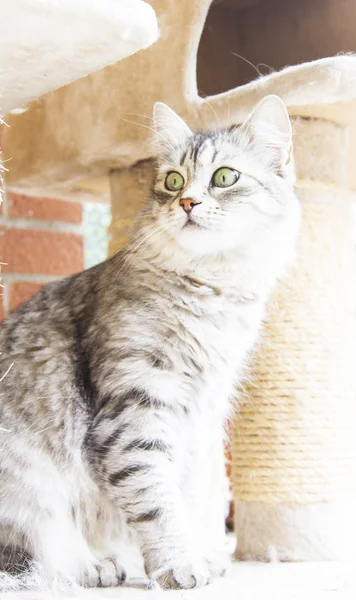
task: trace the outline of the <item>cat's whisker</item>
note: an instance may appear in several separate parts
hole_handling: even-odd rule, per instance
[[[129,246],[132,253],[135,253],[139,247],[143,244],[148,236],[151,235],[152,231],[158,226],[155,223],[149,230],[148,228],[146,232],[143,236],[141,231],[135,234],[131,239]]]
[[[12,368],[14,364],[15,363],[11,363],[7,370],[5,372],[0,378],[0,383],[2,382],[9,373]]]
[[[174,147],[172,144],[165,136],[155,129],[144,124],[119,117],[122,121],[139,126],[140,126],[150,131],[156,136],[160,137],[171,149],[173,151],[174,151]]]
[[[253,68],[259,77],[261,77],[262,74],[258,68],[259,67],[255,65],[249,60],[243,56],[235,52],[231,52],[232,55],[237,57],[244,61],[247,64]]]
[[[140,258],[147,248],[151,242],[153,237],[155,236],[159,236],[159,234],[163,233],[168,230],[162,226],[162,228],[160,229],[155,230],[148,239],[145,240],[146,244],[140,248],[136,254],[136,259]]]
[[[133,254],[137,254],[137,251],[141,249],[141,247],[145,245],[146,248],[147,244],[146,244],[151,238],[159,233],[163,232],[166,229],[161,225],[156,223],[146,232],[144,236],[142,236],[138,239],[136,244],[133,244],[131,250]]]
[[[135,113],[128,112],[124,113],[119,113],[122,115],[134,116],[141,117],[147,119],[153,123],[154,123],[154,118],[153,120],[152,116],[145,115],[141,113]],[[169,130],[161,124],[160,123],[160,128],[164,131],[166,131],[169,135]],[[157,133],[157,131],[154,127],[154,125],[151,129],[151,130],[153,133]],[[166,140],[166,139],[163,135],[163,139]],[[138,124],[139,126],[139,123],[135,123]]]
[[[230,112],[231,98],[228,98],[227,111],[227,117],[225,131],[227,131],[229,127],[230,121]]]
[[[146,115],[142,113],[126,112],[124,113],[120,113],[120,115],[122,115],[135,116],[145,118],[152,122],[153,121],[152,116]]]
[[[132,254],[136,256],[136,261],[140,257],[148,246],[153,237],[162,233],[166,230],[162,225],[158,224],[154,224],[150,230],[148,230],[144,236],[137,240],[137,243],[132,245],[131,250]],[[127,266],[128,260],[132,260],[129,255],[123,264],[122,271],[124,273]]]
[[[218,117],[217,113],[214,108],[206,98],[202,98],[205,104],[207,104],[209,108],[210,108],[214,115],[216,120],[218,129],[221,129],[219,117]]]

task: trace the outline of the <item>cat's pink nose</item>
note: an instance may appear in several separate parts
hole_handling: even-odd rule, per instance
[[[200,204],[200,202],[198,202],[190,198],[181,198],[179,202],[180,205],[186,213],[190,213],[195,205]]]

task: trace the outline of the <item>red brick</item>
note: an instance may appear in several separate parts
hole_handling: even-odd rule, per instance
[[[43,287],[44,283],[22,282],[17,282],[11,284],[10,291],[10,309],[11,311],[30,298],[34,295]]]
[[[55,199],[22,195],[8,192],[8,211],[9,217],[16,218],[22,218],[46,220],[67,222],[72,223],[81,223],[83,214],[82,205],[78,203]]]
[[[69,275],[83,270],[83,241],[82,236],[72,233],[68,233],[10,228],[0,227],[0,260],[8,264],[3,266],[3,271],[9,273],[46,274],[44,275],[62,276]]]

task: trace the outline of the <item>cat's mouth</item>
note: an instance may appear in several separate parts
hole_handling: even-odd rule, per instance
[[[184,225],[183,224],[183,229],[205,229],[205,228],[194,220],[193,219],[192,217],[188,216],[187,215],[187,219]]]

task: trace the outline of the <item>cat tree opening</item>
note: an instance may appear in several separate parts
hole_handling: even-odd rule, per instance
[[[352,0],[300,0],[294,3],[283,0],[219,0],[210,6],[200,41],[197,59],[197,79],[199,92],[204,96],[221,93],[246,84],[262,75],[283,69],[286,65],[290,66],[339,54],[356,51],[355,33],[356,5]]]

